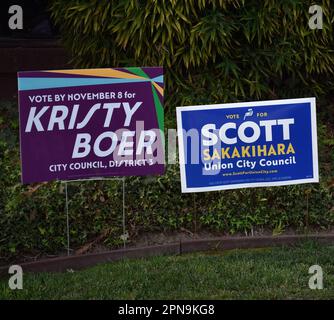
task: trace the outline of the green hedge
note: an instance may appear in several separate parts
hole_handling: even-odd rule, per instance
[[[168,165],[165,175],[156,177],[131,177],[126,179],[126,203],[127,229],[130,236],[129,241],[135,241],[137,235],[144,232],[179,231],[184,228],[194,232],[202,230],[224,232],[233,234],[238,232],[247,233],[261,229],[277,234],[291,228],[300,233],[315,228],[322,231],[334,225],[334,207],[333,190],[329,187],[333,182],[334,162],[332,149],[334,144],[334,139],[328,127],[319,124],[319,142],[321,183],[282,187],[249,189],[195,194],[181,194],[179,170],[178,165]],[[66,245],[66,222],[64,184],[58,182],[30,185],[20,185],[20,163],[19,154],[17,105],[8,103],[1,103],[0,130],[0,257],[7,258],[24,255],[55,254],[63,251]],[[72,247],[77,248],[102,235],[103,243],[111,247],[118,247],[122,242],[120,237],[122,233],[122,186],[120,182],[96,182],[74,183],[68,185]]]

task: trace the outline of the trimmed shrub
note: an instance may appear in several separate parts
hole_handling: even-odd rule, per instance
[[[278,234],[290,228],[300,233],[311,229],[324,230],[332,228],[334,221],[333,177],[334,165],[332,148],[334,144],[333,136],[328,127],[321,125],[318,129],[319,138],[320,166],[321,180],[320,184],[312,184],[267,188],[245,189],[195,194],[181,194],[179,169],[178,165],[168,165],[165,175],[156,177],[130,177],[126,179],[126,227],[130,236],[129,241],[135,241],[137,235],[144,232],[179,231],[185,229],[194,232],[205,230],[222,233],[251,233],[260,229]],[[0,255],[1,259],[27,255],[57,254],[64,251],[66,244],[66,219],[64,183],[55,182],[27,185],[21,185],[18,134],[18,121],[17,106],[9,103],[1,103],[0,130]],[[122,184],[114,181],[92,182],[77,183],[68,183],[69,201],[71,248],[77,248],[97,238],[106,246],[117,247],[122,244]]]

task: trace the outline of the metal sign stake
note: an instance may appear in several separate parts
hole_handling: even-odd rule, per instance
[[[70,232],[69,215],[68,194],[68,182],[73,182],[94,181],[101,181],[110,180],[114,181],[117,180],[122,180],[122,187],[123,191],[122,198],[122,227],[123,233],[121,237],[123,241],[123,247],[126,248],[126,243],[127,239],[126,228],[125,206],[125,177],[121,177],[123,178],[104,178],[84,179],[61,181],[61,182],[65,184],[65,188],[66,216],[66,224],[67,246],[67,256],[70,256]]]
[[[69,223],[69,219],[68,202],[68,191],[67,182],[65,182],[65,188],[66,206],[66,217],[67,235],[67,254],[69,257],[70,253],[70,236]]]
[[[122,203],[123,207],[122,213],[123,217],[123,245],[125,249],[126,247],[126,229],[125,212],[125,178],[124,176],[122,180],[123,188],[123,201],[122,199],[123,205]]]

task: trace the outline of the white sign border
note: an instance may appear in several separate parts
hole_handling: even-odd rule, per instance
[[[265,187],[291,185],[305,183],[319,183],[319,177],[318,153],[317,132],[316,105],[316,98],[314,97],[308,98],[286,99],[235,103],[214,104],[208,105],[186,106],[178,107],[176,108],[177,122],[177,128],[179,160],[181,181],[181,189],[182,193],[199,192],[215,191],[244,188]],[[188,188],[186,184],[184,149],[182,118],[182,112],[198,110],[218,109],[225,108],[250,107],[269,106],[287,104],[301,104],[304,103],[310,103],[312,146],[313,170],[313,178],[307,179],[299,179],[283,181],[269,182],[258,182],[217,186]]]

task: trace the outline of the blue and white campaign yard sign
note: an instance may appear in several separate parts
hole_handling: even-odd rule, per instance
[[[182,192],[197,192],[252,187],[262,187],[319,182],[317,144],[316,109],[315,98],[296,99],[253,102],[181,107],[177,107],[177,118]]]

